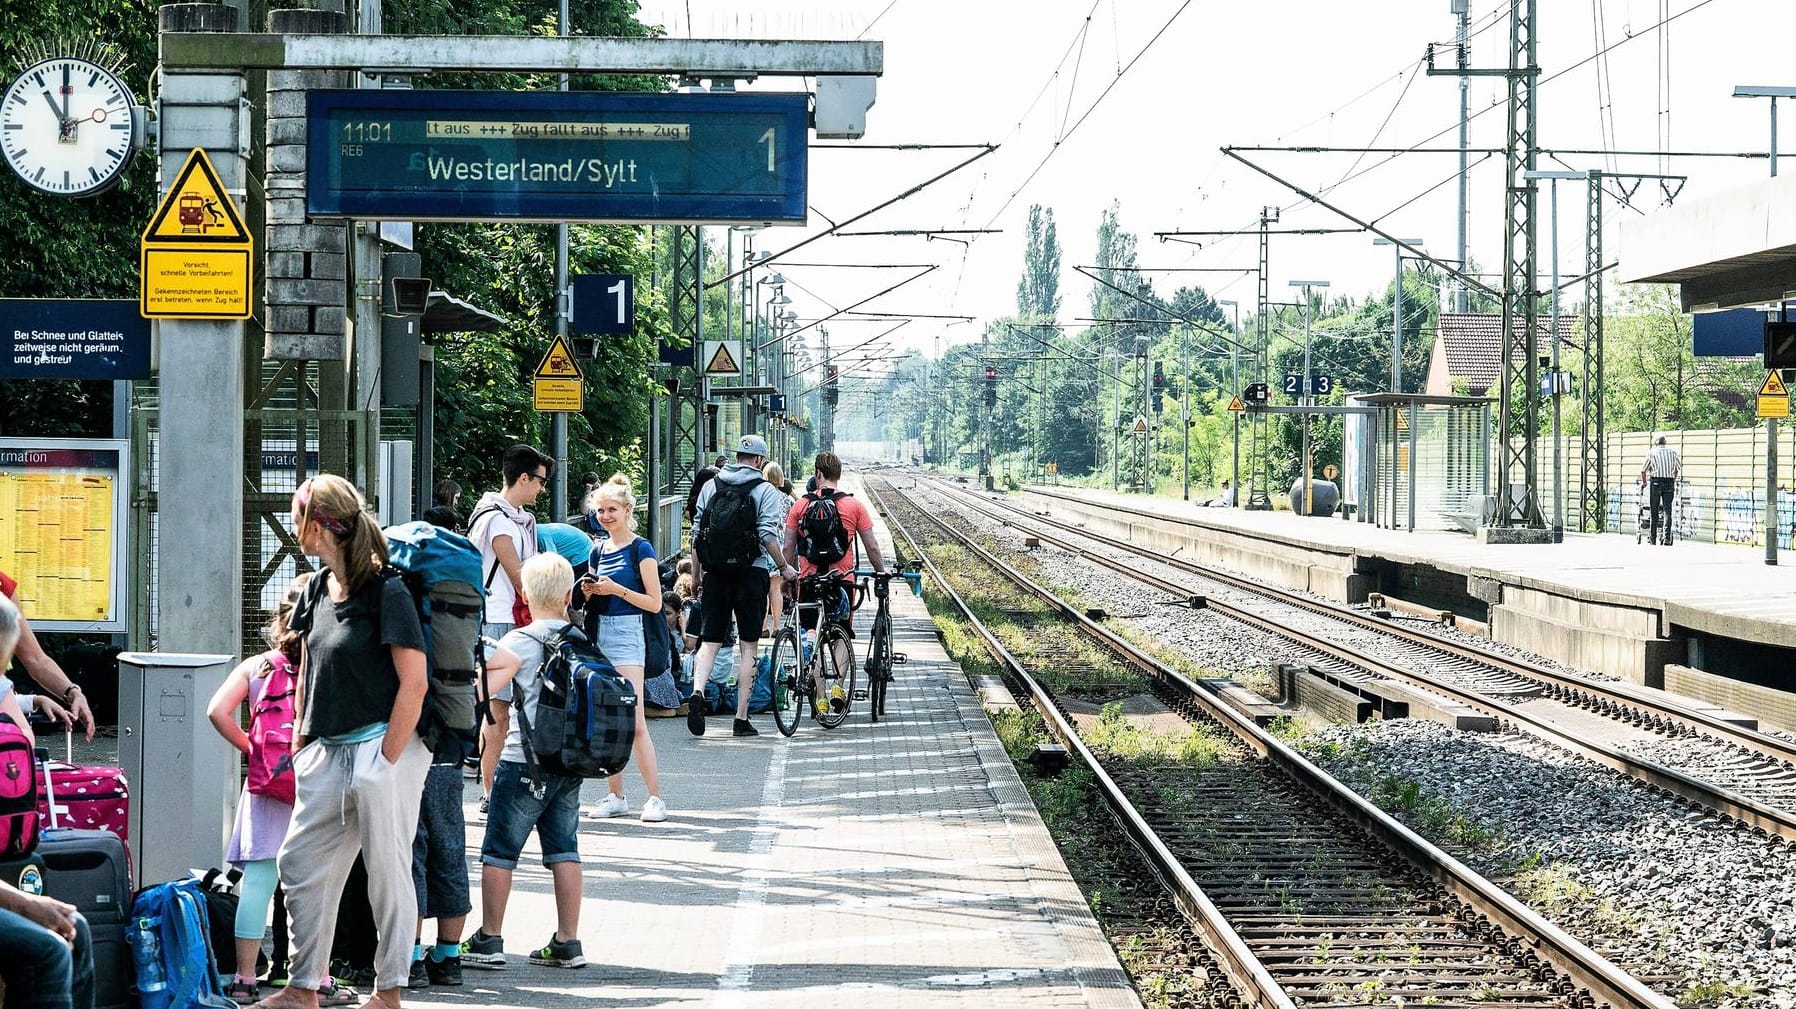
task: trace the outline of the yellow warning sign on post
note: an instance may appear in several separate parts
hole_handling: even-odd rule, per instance
[[[1228,412],[1244,412],[1245,407],[1243,401],[1238,395],[1232,398],[1227,407]]]
[[[534,408],[540,412],[580,412],[583,408],[583,379],[570,347],[562,337],[556,336],[535,370],[533,384]]]
[[[1135,419],[1130,433],[1137,434],[1147,434],[1149,429],[1145,417],[1138,415]]]
[[[556,336],[535,371],[535,377],[539,379],[579,379],[581,374],[570,348],[562,337]]]
[[[252,242],[248,229],[203,149],[194,148],[140,236],[140,313],[147,318],[202,319],[247,319],[251,314]]]
[[[1769,371],[1757,394],[1757,418],[1762,419],[1781,419],[1790,417],[1790,403],[1788,389],[1776,370]]]

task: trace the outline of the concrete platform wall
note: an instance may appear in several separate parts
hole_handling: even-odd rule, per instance
[[[1044,511],[1058,520],[1081,524],[1092,531],[1204,564],[1258,578],[1279,586],[1313,592],[1341,602],[1362,602],[1373,588],[1370,577],[1358,571],[1355,552],[1289,544],[1244,533],[1167,519],[1155,519],[1113,509],[1100,502],[1080,502],[1061,497],[1024,492],[1023,503],[1034,511]]]
[[[1505,583],[1501,588],[1500,602],[1491,608],[1491,628],[1493,640],[1514,645],[1572,667],[1620,677],[1635,684],[1658,686],[1663,682],[1665,664],[1684,658],[1683,642],[1660,637],[1661,614],[1655,611],[1580,600]]]
[[[1796,729],[1796,694],[1733,679],[1678,664],[1665,664],[1663,671],[1663,688],[1668,691],[1757,717],[1769,728]]]

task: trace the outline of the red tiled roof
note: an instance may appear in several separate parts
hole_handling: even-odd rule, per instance
[[[1501,314],[1444,313],[1439,316],[1436,339],[1445,345],[1449,384],[1454,380],[1464,381],[1468,395],[1484,395],[1496,382],[1501,354],[1503,323]],[[1576,317],[1563,315],[1559,319],[1561,337],[1574,345]],[[1538,321],[1538,336],[1544,353],[1551,339],[1551,317],[1543,316]]]

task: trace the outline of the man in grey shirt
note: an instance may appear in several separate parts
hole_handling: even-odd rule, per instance
[[[760,477],[768,450],[764,437],[750,434],[739,439],[734,463],[727,464],[702,490],[695,504],[694,538],[707,531],[707,512],[720,493],[747,493],[752,497],[761,552],[751,567],[704,570],[695,551],[694,566],[700,603],[698,634],[700,645],[694,667],[694,692],[688,699],[688,728],[695,736],[704,734],[706,707],[702,691],[734,620],[738,642],[738,669],[748,673],[739,679],[733,736],[759,735],[748,718],[756,653],[767,611],[771,572],[778,571],[785,580],[798,577],[782,548],[786,507],[783,494]]]

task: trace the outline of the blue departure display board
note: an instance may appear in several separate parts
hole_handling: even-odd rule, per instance
[[[442,221],[482,220],[798,224],[806,222],[808,94],[633,94],[629,93],[351,90],[308,93],[307,210],[313,216]]]

